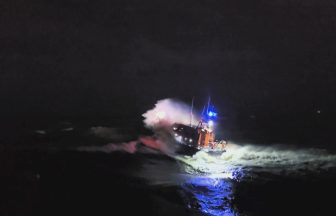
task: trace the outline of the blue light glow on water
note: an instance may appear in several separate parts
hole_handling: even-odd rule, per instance
[[[229,216],[238,214],[233,210],[231,203],[232,197],[232,186],[233,182],[231,180],[225,179],[206,177],[195,177],[191,178],[184,183],[182,187],[185,191],[187,195],[186,201],[189,208],[193,208],[199,210],[206,215],[215,215],[213,216],[221,215],[225,215]]]
[[[240,183],[270,179],[270,176],[289,176],[293,177],[297,176],[301,176],[306,173],[312,173],[336,167],[336,155],[314,149],[293,149],[282,146],[267,146],[245,145],[229,144],[222,155],[211,155],[204,151],[200,151],[191,156],[183,155],[176,155],[173,160],[148,159],[146,163],[143,163],[143,168],[137,175],[148,179],[151,184],[163,186],[178,186],[178,190],[184,203],[182,204],[192,211],[206,215],[239,215],[237,208],[239,204],[236,194],[237,190],[233,191]]]

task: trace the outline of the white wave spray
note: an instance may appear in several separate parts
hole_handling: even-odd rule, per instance
[[[175,123],[189,124],[192,119],[192,124],[197,124],[199,120],[199,116],[194,114],[191,119],[191,106],[177,100],[171,99],[164,99],[158,101],[153,109],[149,110],[143,114],[145,127],[154,128],[157,126],[169,126]]]
[[[227,151],[218,157],[214,157],[202,151],[197,153],[191,157],[185,156],[178,156],[177,159],[190,167],[185,170],[190,173],[197,172],[209,174],[214,177],[233,178],[237,178],[239,174],[248,173],[251,171],[256,172],[265,172],[275,174],[298,174],[308,172],[314,172],[331,168],[336,168],[336,154],[329,154],[327,151],[319,149],[295,149],[283,146],[273,146],[265,147],[253,145],[247,145],[229,144],[227,147]]]

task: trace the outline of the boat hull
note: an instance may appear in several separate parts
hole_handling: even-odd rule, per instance
[[[220,156],[227,151],[223,150],[213,150],[203,149],[201,150],[212,156]]]
[[[176,144],[178,145],[176,152],[178,154],[182,155],[191,156],[195,154],[199,151],[200,151],[199,149],[193,146],[186,145],[181,143]]]

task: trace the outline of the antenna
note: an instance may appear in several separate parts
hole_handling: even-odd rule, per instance
[[[207,110],[207,115],[209,111],[210,101],[210,95],[208,99]]]
[[[205,109],[205,105],[204,104],[201,115],[202,117],[204,114]]]
[[[191,107],[190,114],[190,126],[192,126],[193,118],[193,111],[194,101],[194,97],[192,97]]]

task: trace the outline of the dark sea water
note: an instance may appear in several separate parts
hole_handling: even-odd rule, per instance
[[[169,151],[169,146],[161,147],[153,145],[151,149],[145,144],[139,142],[138,137],[142,132],[127,129],[99,127],[75,127],[69,123],[62,123],[62,127],[35,129],[20,135],[20,139],[3,139],[4,144],[1,150],[1,174],[0,215],[203,215],[335,215],[336,173],[336,154],[326,149],[306,148],[284,145],[260,145],[253,143],[237,143],[231,141],[226,152],[218,156],[211,156],[204,152],[199,152],[192,156],[177,155]],[[10,141],[20,143],[13,147],[9,147]]]

